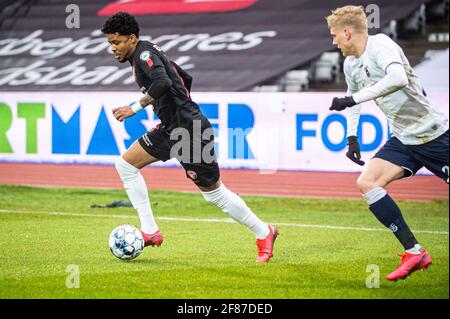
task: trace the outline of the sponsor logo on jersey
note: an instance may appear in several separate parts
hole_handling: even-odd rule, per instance
[[[368,71],[368,66],[364,66],[364,69],[368,78],[369,77],[371,76],[369,70]]]

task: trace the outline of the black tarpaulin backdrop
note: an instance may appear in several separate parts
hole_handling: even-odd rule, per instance
[[[140,15],[136,16],[141,28],[141,38],[152,40],[163,48],[169,56],[190,72],[194,76],[193,91],[245,91],[260,83],[281,75],[288,70],[302,65],[319,56],[322,52],[333,49],[325,18],[334,8],[348,4],[348,0],[323,1],[313,0],[258,0],[254,5],[237,11],[211,13]],[[28,8],[25,16],[17,19],[7,18],[1,26],[0,39],[0,91],[129,91],[138,89],[133,80],[129,64],[120,64],[111,56],[105,37],[98,31],[107,17],[97,15],[100,10],[113,1],[95,0],[71,1],[80,7],[80,28],[66,28],[66,19],[69,13],[65,13],[67,2],[59,0],[36,1]],[[362,5],[375,4],[380,7],[381,27],[386,26],[391,20],[406,17],[419,7],[423,0],[387,0],[377,1],[369,0],[356,3]]]

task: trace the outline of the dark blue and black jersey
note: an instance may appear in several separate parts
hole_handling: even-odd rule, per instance
[[[135,79],[142,92],[146,93],[155,99],[152,103],[155,112],[167,132],[171,132],[174,127],[183,127],[189,129],[192,127],[193,120],[202,120],[203,117],[197,104],[193,102],[190,96],[190,90],[192,82],[192,77],[172,61],[167,58],[162,50],[156,45],[150,42],[140,40],[132,56],[129,60],[132,66]]]

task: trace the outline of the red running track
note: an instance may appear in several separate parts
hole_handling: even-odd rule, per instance
[[[312,172],[292,171],[279,171],[273,174],[263,174],[257,170],[221,170],[222,181],[233,191],[242,195],[258,195],[292,197],[362,198],[354,185],[359,174],[345,173]],[[0,163],[0,184],[10,184],[49,187],[64,187],[110,189],[122,189],[122,184],[113,166],[57,164]],[[449,198],[448,185],[441,180],[434,176],[415,176],[414,178],[397,181],[386,187],[390,194],[396,199],[425,201]],[[180,168],[169,168],[147,167],[142,170],[149,189],[170,190],[189,192],[198,192],[196,186],[189,180],[185,176],[184,170]]]

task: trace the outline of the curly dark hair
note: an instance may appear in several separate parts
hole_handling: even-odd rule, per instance
[[[117,33],[121,35],[129,35],[133,34],[139,37],[139,26],[135,18],[130,14],[126,12],[118,12],[112,16],[108,18],[108,19],[104,24],[101,30],[104,34],[113,34]]]

